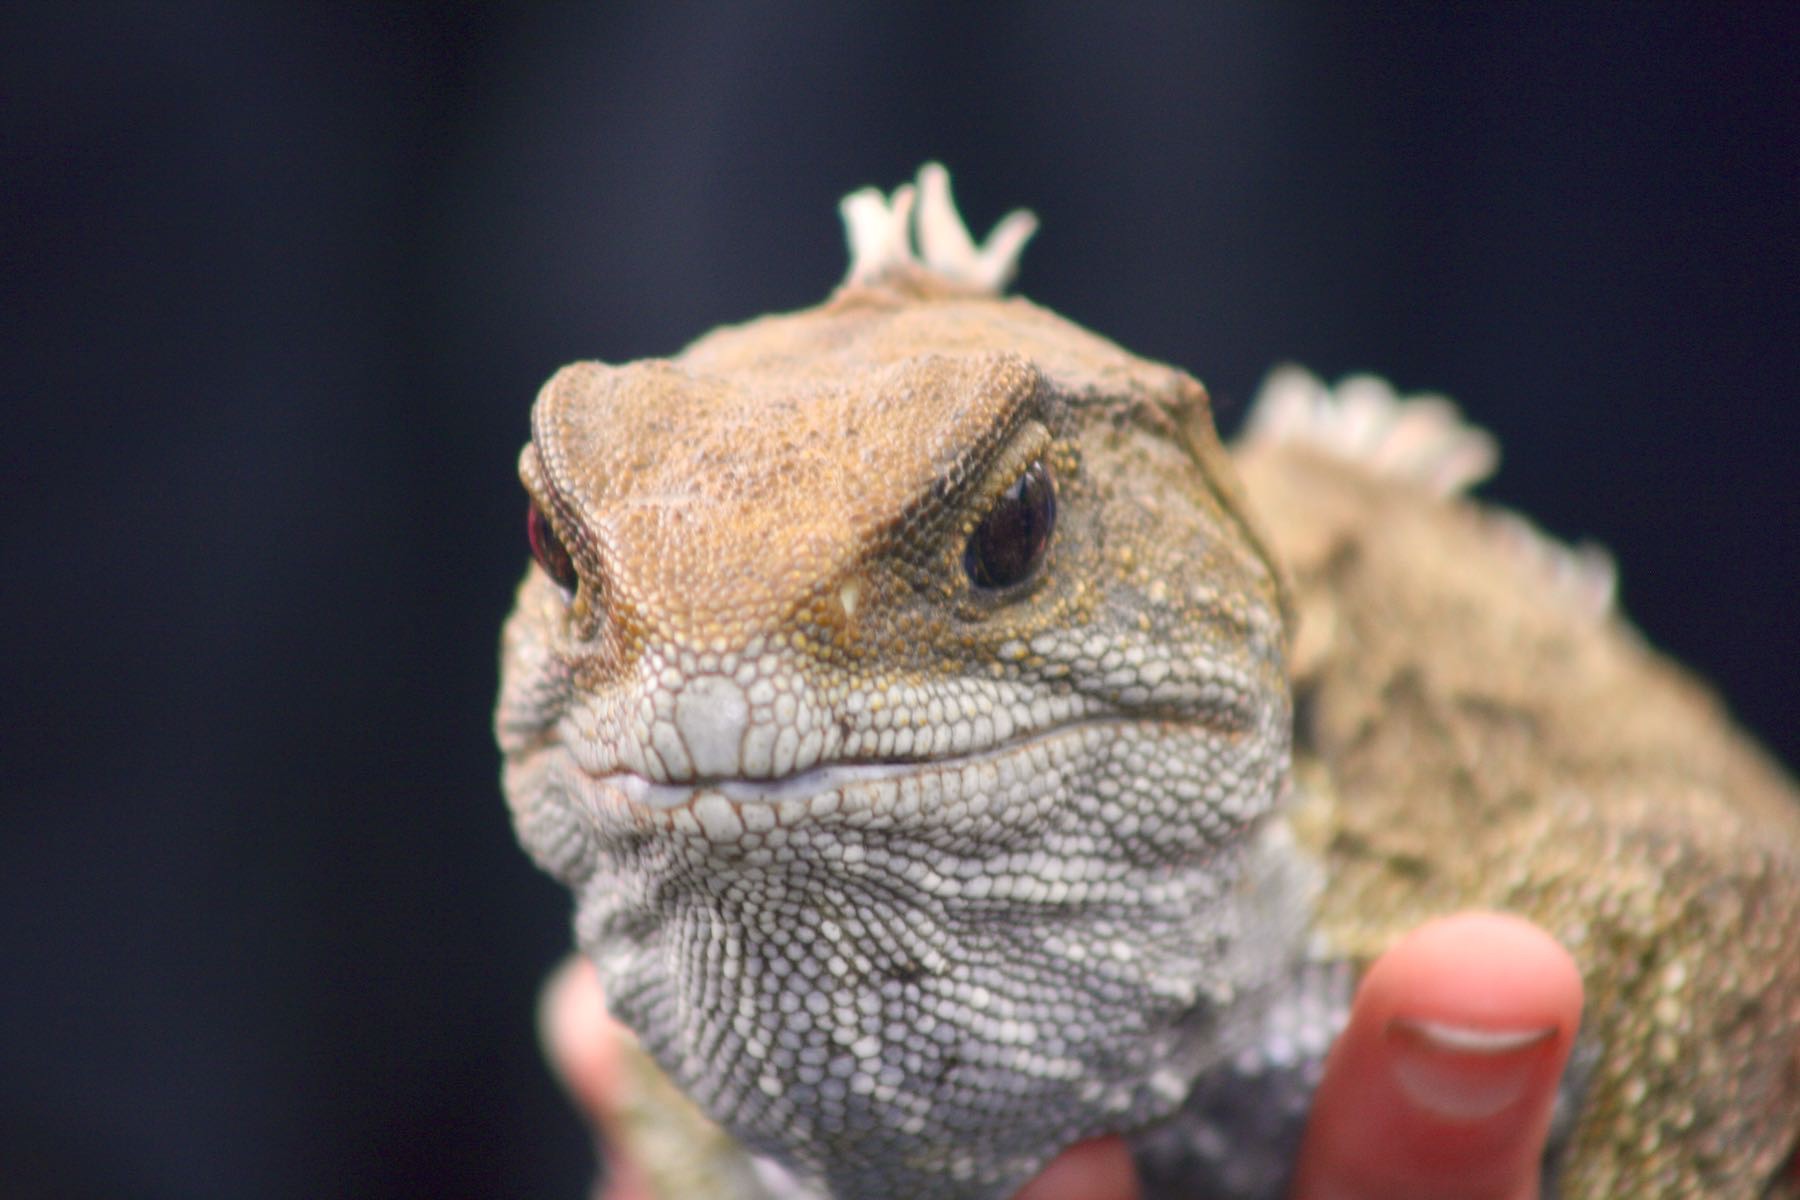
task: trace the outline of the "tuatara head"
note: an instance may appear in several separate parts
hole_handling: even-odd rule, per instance
[[[1004,1196],[1072,1140],[1142,1124],[1177,1107],[1194,1076],[1229,1044],[1218,1035],[1288,959],[1299,917],[1263,887],[1255,836],[1286,785],[1289,717],[1279,576],[1246,516],[1199,383],[1000,291],[1030,224],[1018,214],[978,248],[957,218],[940,168],[911,188],[846,201],[854,260],[848,281],[821,307],[713,332],[670,360],[567,366],[541,390],[521,463],[536,555],[507,628],[498,731],[517,833],[539,863],[575,889],[580,944],[598,965],[611,1007],[698,1105],[752,1147],[832,1189],[859,1196]]]

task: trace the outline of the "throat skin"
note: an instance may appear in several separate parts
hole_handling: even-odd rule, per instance
[[[1469,907],[1505,908],[1541,922],[1575,952],[1589,987],[1583,1077],[1551,1183],[1564,1196],[1759,1196],[1800,1132],[1800,802],[1783,770],[1737,732],[1705,688],[1655,654],[1612,609],[1608,569],[1461,494],[1491,463],[1492,445],[1439,401],[1402,400],[1367,380],[1341,395],[1292,375],[1273,382],[1244,443],[1224,447],[1198,382],[1001,290],[1027,229],[1016,217],[976,247],[930,168],[917,188],[845,202],[855,260],[848,281],[823,306],[714,331],[669,360],[565,367],[540,392],[519,471],[552,552],[528,572],[505,630],[497,727],[507,801],[522,845],[575,894],[577,939],[642,1048],[631,1136],[664,1195],[1000,1199],[1072,1141],[1114,1131],[1133,1136],[1169,1194],[1279,1195],[1287,1136],[1357,971],[1395,937],[1430,916]],[[1002,576],[969,567],[978,530],[1033,529],[1029,546],[1001,546]],[[1040,506],[1029,521],[994,517],[1024,496]]]

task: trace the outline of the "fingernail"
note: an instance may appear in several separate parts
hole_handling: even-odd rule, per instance
[[[1522,1099],[1530,1083],[1535,1069],[1558,1035],[1557,1026],[1526,1029],[1486,1029],[1397,1016],[1388,1022],[1384,1034],[1394,1053],[1394,1075],[1404,1094],[1422,1109],[1442,1119],[1467,1122],[1490,1118]]]

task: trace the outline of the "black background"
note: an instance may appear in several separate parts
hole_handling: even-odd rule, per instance
[[[845,267],[834,201],[860,184],[893,186],[941,156],[977,229],[1026,204],[1043,219],[1020,289],[1144,354],[1185,364],[1210,384],[1229,428],[1269,364],[1293,358],[1333,376],[1361,367],[1456,396],[1508,453],[1491,495],[1619,554],[1625,606],[1652,637],[1721,685],[1744,720],[1792,763],[1800,754],[1794,705],[1796,518],[1800,146],[1792,7],[1432,5],[1354,12],[1282,5],[927,5],[791,3],[540,8],[217,5],[9,7],[0,22],[4,337],[4,813],[0,827],[0,1194],[93,1196],[578,1196],[591,1170],[585,1137],[536,1060],[531,1013],[537,982],[567,945],[567,903],[512,844],[488,731],[497,628],[526,555],[514,461],[535,387],[563,361],[667,354],[715,323],[820,300]]]

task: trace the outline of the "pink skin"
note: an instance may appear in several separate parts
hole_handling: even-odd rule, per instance
[[[1295,1194],[1298,1200],[1381,1198],[1385,1200],[1531,1200],[1538,1195],[1537,1173],[1556,1085],[1579,1021],[1583,990],[1573,960],[1547,933],[1518,918],[1492,913],[1466,913],[1429,922],[1396,943],[1375,963],[1360,985],[1349,1024],[1330,1054],[1302,1154]],[[578,1106],[596,1127],[606,1124],[617,1066],[618,1028],[605,1016],[598,983],[585,963],[569,963],[546,986],[542,1027],[549,1056]],[[1140,1194],[1128,1152],[1119,1138],[1101,1138],[1069,1148],[1014,1200],[1134,1200]],[[614,1181],[603,1200],[647,1200],[647,1190],[630,1163],[614,1162]]]

